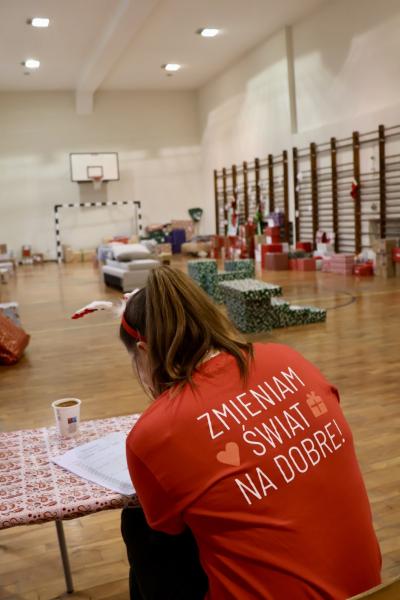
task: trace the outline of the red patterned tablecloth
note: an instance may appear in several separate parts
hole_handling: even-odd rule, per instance
[[[51,459],[78,445],[88,442],[112,432],[123,431],[129,432],[140,416],[136,414],[128,416],[82,422],[78,436],[71,439],[59,438],[54,427],[0,433],[0,529],[21,525],[46,522],[58,519],[71,519],[95,512],[136,504],[136,496],[126,497],[81,478],[53,463]]]

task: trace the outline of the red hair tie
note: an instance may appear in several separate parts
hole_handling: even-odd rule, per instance
[[[126,333],[136,340],[146,342],[145,337],[142,336],[139,331],[131,327],[127,322],[124,315],[122,317],[121,324]]]

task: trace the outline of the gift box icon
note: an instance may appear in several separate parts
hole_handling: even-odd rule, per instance
[[[322,398],[313,391],[307,395],[307,403],[314,416],[314,417],[318,417],[328,412],[328,409]]]

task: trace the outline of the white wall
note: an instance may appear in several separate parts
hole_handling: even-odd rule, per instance
[[[69,181],[68,153],[72,151],[119,151],[122,181],[108,185],[109,200],[142,200],[145,223],[187,217],[187,208],[198,205],[205,209],[201,231],[214,232],[213,169],[287,150],[291,156],[291,147],[328,141],[331,136],[347,137],[355,128],[362,132],[376,128],[380,122],[391,126],[400,122],[400,78],[397,73],[400,47],[400,2],[395,0],[331,0],[291,29],[292,55],[287,42],[287,29],[278,32],[196,92],[101,92],[96,96],[94,113],[89,116],[76,116],[73,93],[1,93],[0,99],[0,239],[16,249],[26,242],[54,257],[53,204],[79,200],[78,185]],[[115,233],[129,233],[131,213],[129,209],[85,210],[63,213],[64,240],[76,247],[98,244],[100,237]],[[293,129],[291,107],[297,108],[297,129]]]
[[[400,3],[396,0],[331,0],[302,21],[291,27],[293,55],[288,50],[284,31],[279,32],[246,55],[242,59],[199,90],[198,96],[203,154],[203,186],[210,230],[214,225],[214,205],[212,171],[236,163],[288,150],[290,156],[292,146],[302,147],[313,141],[319,143],[329,141],[330,136],[347,137],[354,130],[367,131],[377,128],[378,124],[394,125],[400,123],[400,82],[398,60],[400,49]],[[290,106],[295,104],[297,116],[297,130],[292,128]],[[289,85],[290,65],[294,72],[294,86]]]
[[[282,31],[249,53],[239,62],[201,89],[199,93],[199,112],[202,135],[203,176],[204,194],[208,208],[205,215],[206,231],[214,231],[213,190],[212,170],[238,163],[248,159],[265,156],[270,152],[284,148],[290,138],[290,113],[286,51],[285,32]]]
[[[195,96],[192,92],[147,93],[143,92],[102,92],[96,96],[94,114],[87,116],[78,116],[75,111],[74,94],[65,92],[43,93],[0,93],[0,240],[19,252],[22,244],[31,244],[34,250],[44,252],[50,257],[55,257],[53,205],[79,201],[79,185],[70,181],[69,164],[69,153],[76,151],[119,151],[121,181],[108,184],[108,200],[138,200],[142,201],[144,222],[166,222],[173,218],[187,218],[187,208],[201,204],[199,169],[200,157]],[[132,213],[130,209],[73,209],[62,212],[63,240],[80,249],[98,244],[102,236],[130,232]]]

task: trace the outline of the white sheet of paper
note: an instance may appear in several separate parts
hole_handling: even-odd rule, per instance
[[[62,455],[57,456],[53,458],[53,462],[79,476],[104,487],[124,495],[131,495],[136,492],[131,482],[126,460],[126,434],[123,432],[113,432],[103,437],[88,443],[78,446]]]

